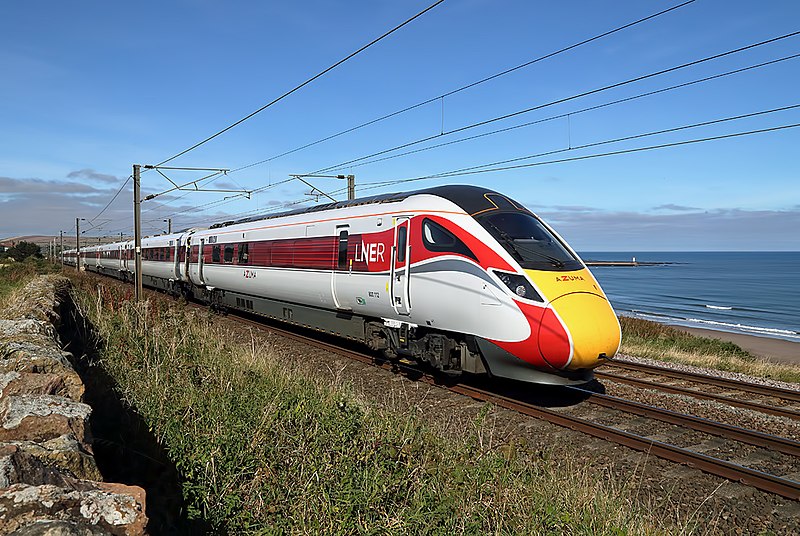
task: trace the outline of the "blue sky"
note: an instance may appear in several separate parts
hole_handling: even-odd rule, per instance
[[[73,231],[76,217],[94,219],[130,174],[132,164],[156,164],[253,111],[432,3],[428,1],[372,1],[241,2],[5,2],[0,9],[4,28],[0,36],[0,237]],[[366,165],[348,165],[335,172],[356,174],[360,195],[454,183],[481,184],[511,195],[545,218],[578,250],[800,250],[800,128],[662,149],[365,190],[369,183],[422,176],[550,151],[563,152],[523,163],[575,157],[800,123],[799,109],[584,149],[566,150],[571,147],[799,104],[800,58],[580,114],[585,108],[799,53],[800,35],[761,47],[414,146],[418,148],[564,114],[571,115],[502,133]],[[330,73],[234,129],[169,164],[234,169],[269,158],[356,125],[428,99],[681,2],[676,1],[558,2],[446,0],[442,5]],[[762,2],[698,0],[688,6],[439,101],[322,144],[220,178],[209,187],[254,189],[429,136],[567,97],[799,30],[800,3],[790,0]],[[268,212],[304,198],[307,187],[295,182],[278,185],[252,197],[203,207],[230,194],[165,195],[143,205],[144,233],[155,234],[173,216],[175,228],[224,220],[241,213]],[[132,231],[130,184],[86,234],[92,236]],[[144,193],[161,192],[170,184],[154,172],[142,174]],[[316,179],[318,187],[329,192],[342,186],[336,180]],[[184,182],[202,175],[176,171],[171,178]]]

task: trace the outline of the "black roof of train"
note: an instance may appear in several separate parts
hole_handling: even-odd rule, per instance
[[[210,229],[294,215],[311,213],[335,209],[364,205],[399,202],[413,195],[428,194],[448,199],[472,215],[493,209],[504,208],[514,208],[519,210],[524,208],[495,191],[482,187],[467,185],[445,185],[412,191],[389,193],[351,200],[340,201],[277,213],[272,213],[219,223],[212,225]],[[508,207],[498,207],[498,203],[491,201],[486,194],[492,195],[496,202],[498,198],[507,200]]]

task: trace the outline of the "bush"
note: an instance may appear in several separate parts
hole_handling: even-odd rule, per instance
[[[42,258],[40,246],[29,242],[22,241],[8,249],[0,256],[10,258],[18,262],[19,262],[30,257]]]

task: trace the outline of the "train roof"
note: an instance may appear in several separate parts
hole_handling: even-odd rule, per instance
[[[510,208],[518,210],[526,210],[521,206],[500,193],[483,187],[467,185],[447,185],[406,192],[395,192],[351,200],[340,201],[277,213],[272,213],[213,224],[210,229],[225,227],[232,225],[296,215],[364,205],[400,202],[412,196],[424,194],[438,196],[449,200],[465,210],[468,214],[475,215],[495,209]]]

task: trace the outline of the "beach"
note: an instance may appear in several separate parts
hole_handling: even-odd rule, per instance
[[[800,343],[773,338],[726,332],[700,328],[692,328],[674,325],[675,328],[697,336],[712,338],[732,342],[755,355],[773,362],[800,365]]]

